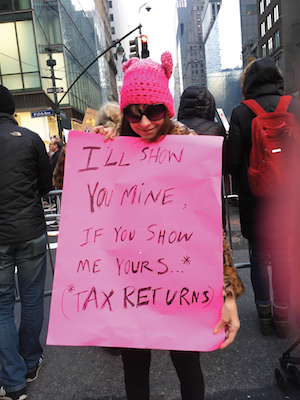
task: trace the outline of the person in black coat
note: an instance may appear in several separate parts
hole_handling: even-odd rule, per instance
[[[198,85],[192,85],[186,88],[181,97],[178,113],[178,120],[190,128],[194,130],[197,134],[225,136],[225,131],[222,125],[214,121],[215,117],[215,101],[213,96],[206,87]]]
[[[42,139],[35,133],[25,128],[19,127],[13,116],[15,109],[15,104],[13,96],[7,88],[0,84],[0,363],[2,367],[0,374],[1,385],[0,392],[0,398],[11,399],[27,399],[26,382],[34,381],[43,362],[43,350],[39,338],[44,318],[44,285],[46,273],[46,224],[41,199],[51,188],[51,171],[48,156]],[[18,330],[15,322],[14,316],[15,294],[15,275],[17,279],[21,303],[21,321]]]
[[[214,98],[210,91],[204,86],[196,85],[191,85],[185,89],[180,98],[180,104],[178,112],[178,120],[189,128],[194,130],[198,135],[212,135],[223,136],[225,137],[226,133],[223,125],[215,121],[215,113],[216,111]],[[222,197],[222,225],[225,232],[226,230],[226,211],[223,196]]]
[[[59,158],[62,147],[62,141],[61,139],[57,137],[53,137],[50,142],[49,147],[49,151],[50,155],[49,159],[50,159],[51,170],[52,176]]]
[[[241,229],[244,237],[248,239],[251,268],[251,279],[255,297],[255,301],[258,312],[261,334],[268,335],[273,332],[273,318],[276,328],[276,332],[279,337],[286,337],[288,332],[288,315],[290,303],[289,294],[290,282],[289,263],[287,251],[287,238],[289,233],[285,231],[286,207],[284,200],[283,193],[278,193],[277,199],[255,197],[250,190],[247,174],[247,169],[249,165],[249,156],[252,145],[251,138],[251,124],[256,115],[245,105],[241,103],[233,109],[231,117],[229,135],[228,139],[225,143],[225,172],[232,174],[236,181],[238,187]],[[284,95],[284,82],[280,71],[272,58],[262,58],[250,63],[244,70],[241,81],[242,95],[244,99],[255,99],[266,112],[274,112],[281,96]],[[297,120],[300,121],[300,101],[293,97],[287,112],[293,113]],[[273,307],[271,305],[271,289],[269,283],[270,278],[268,268],[269,259],[271,259],[272,269],[272,286],[274,294]]]

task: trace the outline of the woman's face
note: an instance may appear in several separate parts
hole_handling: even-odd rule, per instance
[[[154,121],[149,120],[146,116],[147,115],[142,115],[142,116],[139,122],[133,123],[129,123],[132,130],[137,134],[144,140],[150,140],[154,139],[157,135],[158,131],[163,124],[164,122],[164,115],[161,119]],[[143,113],[146,109],[148,105],[141,104],[137,106]]]

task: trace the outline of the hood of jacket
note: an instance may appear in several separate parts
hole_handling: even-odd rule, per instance
[[[186,88],[181,97],[180,104],[178,112],[178,120],[181,121],[185,119],[196,118],[202,118],[208,120],[213,121],[215,116],[215,103],[213,95],[209,91],[206,87],[198,85],[193,85]]]
[[[247,67],[245,69],[242,76],[241,82],[242,94],[244,99],[253,98],[264,95],[284,95],[284,83],[282,75],[275,62],[271,57],[267,57],[256,60]]]

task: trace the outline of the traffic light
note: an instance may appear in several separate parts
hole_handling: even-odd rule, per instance
[[[142,35],[141,38],[142,47],[141,54],[141,58],[145,58],[149,57],[148,44],[148,39],[146,35]]]
[[[139,53],[138,42],[138,38],[137,36],[134,40],[130,40],[129,42],[130,46],[130,51],[129,58],[135,57],[139,58]]]

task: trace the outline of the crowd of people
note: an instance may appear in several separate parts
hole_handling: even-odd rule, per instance
[[[161,64],[149,59],[133,58],[123,64],[124,78],[120,96],[120,103],[108,103],[99,110],[94,133],[105,135],[105,140],[115,140],[117,136],[128,136],[137,137],[148,143],[160,141],[167,135],[213,135],[224,136],[224,172],[232,174],[238,187],[242,235],[248,239],[251,267],[251,278],[262,335],[270,335],[274,329],[279,338],[287,337],[289,330],[288,320],[290,305],[290,274],[287,242],[289,238],[285,222],[287,217],[284,207],[279,207],[283,199],[279,192],[275,202],[268,197],[261,198],[251,193],[247,172],[251,147],[251,132],[252,122],[256,115],[244,103],[235,107],[232,113],[228,137],[222,125],[215,121],[215,103],[213,95],[203,86],[194,85],[187,88],[182,95],[177,120],[175,121],[174,101],[169,89],[169,81],[173,69],[172,56],[168,51],[161,55]],[[43,321],[43,299],[46,268],[46,227],[41,199],[52,187],[63,189],[64,162],[67,149],[58,137],[51,139],[49,159],[44,144],[38,135],[18,125],[13,116],[15,111],[14,97],[6,87],[0,85],[0,319],[0,350],[1,378],[0,399],[23,400],[27,398],[26,383],[35,380],[43,363],[43,351],[39,337]],[[284,94],[283,78],[275,62],[270,58],[256,60],[247,66],[242,77],[242,94],[244,99],[255,99],[266,112],[274,112],[280,99]],[[223,238],[224,269],[223,284],[224,305],[220,311],[220,319],[213,332],[217,334],[225,327],[225,340],[219,348],[224,348],[233,342],[240,326],[235,299],[243,294],[244,288],[233,263],[231,252],[224,233]],[[129,400],[146,400],[150,399],[149,376],[151,349],[120,349],[124,368],[126,394]],[[175,351],[171,349],[170,355],[180,381],[182,400],[204,399],[204,381],[200,363],[200,353],[196,351]],[[14,321],[15,287],[15,265],[17,269],[17,275],[21,304],[21,324],[18,330]],[[288,110],[300,123],[300,101],[293,97]],[[269,278],[269,260],[272,267],[272,285]]]

